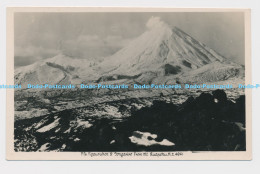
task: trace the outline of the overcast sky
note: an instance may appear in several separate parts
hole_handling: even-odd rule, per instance
[[[111,55],[129,43],[133,39],[137,37],[147,30],[146,25],[147,21],[153,16],[158,16],[163,21],[172,26],[176,26],[196,39],[202,42],[215,50],[227,58],[244,65],[244,18],[243,13],[234,12],[232,13],[182,13],[173,12],[169,13],[15,13],[15,66],[22,66],[31,64],[38,60],[52,57],[62,52],[67,55],[78,58],[87,59],[97,59],[101,57],[105,57]]]

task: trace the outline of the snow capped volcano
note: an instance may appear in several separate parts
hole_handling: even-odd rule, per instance
[[[122,79],[130,79],[142,83],[168,83],[166,82],[176,83],[178,79],[182,79],[182,82],[205,82],[226,80],[230,78],[243,76],[244,70],[242,66],[228,60],[210,48],[190,36],[177,27],[172,27],[162,21],[157,17],[152,17],[146,24],[148,30],[113,55],[103,59],[103,61],[99,63],[81,59],[75,59],[61,54],[52,58],[46,59],[25,67],[18,68],[15,72],[15,81],[19,84],[40,84],[47,83],[51,84],[76,83],[78,84],[84,81],[110,81]]]
[[[140,36],[133,40],[130,44],[113,55],[107,58],[94,69],[98,70],[103,75],[109,76],[110,75],[120,75],[135,76],[145,74],[153,74],[152,77],[148,77],[150,81],[160,76],[175,76],[183,74],[191,76],[197,72],[201,72],[199,74],[214,70],[217,66],[219,68],[244,69],[239,65],[229,61],[209,47],[191,37],[180,29],[176,27],[171,27],[167,24],[163,22],[157,17],[152,17],[147,23],[148,30]],[[237,75],[239,70],[231,72],[234,74],[226,76],[232,77]],[[223,76],[221,70],[213,75],[215,76],[219,75]],[[214,68],[212,69],[202,67],[206,66]],[[220,79],[217,77],[213,77],[209,79]],[[201,68],[201,71],[197,70]]]
[[[104,62],[100,64],[101,71],[113,73],[133,75],[141,73],[141,72],[158,70],[162,68],[166,65],[170,66],[177,71],[185,71],[199,68],[207,64],[217,61],[223,62],[225,59],[220,55],[213,50],[207,47],[203,44],[197,41],[187,34],[182,31],[176,27],[171,27],[162,21],[158,18],[154,17],[147,22],[148,30],[140,36],[134,40],[126,47],[122,49],[115,54],[110,57],[106,58]]]

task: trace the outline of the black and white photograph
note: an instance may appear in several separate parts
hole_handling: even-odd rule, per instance
[[[125,10],[118,8],[86,10],[63,11],[58,9],[49,11],[18,11],[12,10],[11,21],[10,40],[13,49],[9,49],[11,58],[9,64],[13,69],[13,73],[7,78],[13,82],[13,97],[10,105],[13,111],[7,116],[11,119],[8,135],[9,142],[8,147],[11,152],[10,158],[15,158],[15,154],[27,154],[32,151],[37,156],[45,155],[45,159],[69,159],[69,156],[59,158],[59,154],[78,154],[71,159],[91,159],[134,160],[156,159],[161,160],[196,159],[238,159],[243,160],[251,158],[251,129],[250,94],[246,92],[250,86],[247,66],[250,59],[248,52],[250,46],[247,42],[248,38],[248,21],[247,10],[188,10],[178,11],[166,9],[147,10],[143,9],[136,10],[132,9]]]

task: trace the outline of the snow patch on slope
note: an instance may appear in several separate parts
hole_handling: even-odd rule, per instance
[[[175,144],[166,139],[164,139],[160,142],[156,141],[157,136],[156,134],[152,134],[148,132],[146,132],[134,131],[133,134],[134,135],[128,138],[132,141],[131,142],[139,145],[148,146],[156,145],[167,146],[174,146]]]
[[[59,125],[59,122],[60,118],[57,119],[53,122],[48,125],[45,126],[37,130],[37,132],[44,133],[42,132],[46,132],[54,128]]]

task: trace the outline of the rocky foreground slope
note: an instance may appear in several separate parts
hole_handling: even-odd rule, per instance
[[[241,96],[234,101],[230,101],[227,97],[225,92],[221,90],[217,90],[210,93],[203,93],[198,97],[189,97],[184,103],[177,105],[163,101],[154,100],[151,105],[140,109],[131,110],[129,117],[117,117],[114,115],[94,116],[87,113],[95,110],[95,108],[86,107],[66,110],[53,114],[27,119],[17,120],[15,123],[15,151],[141,151],[145,150],[154,151],[169,151],[238,151],[245,150],[245,96]],[[125,104],[122,100],[120,103],[112,102],[108,105],[119,108],[118,112],[122,114],[130,110],[124,105],[138,104],[137,100],[125,100]]]

